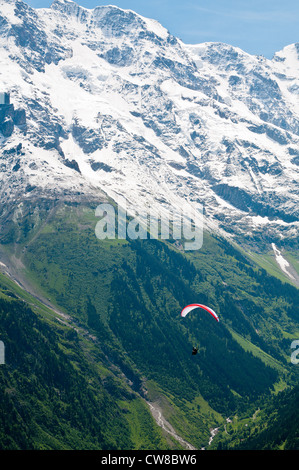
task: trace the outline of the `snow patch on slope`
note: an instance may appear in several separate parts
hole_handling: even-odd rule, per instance
[[[290,279],[295,280],[295,277],[291,274],[290,269],[291,268],[290,264],[282,255],[281,251],[279,250],[278,249],[274,243],[272,243],[272,247],[275,257],[276,261],[281,269]]]

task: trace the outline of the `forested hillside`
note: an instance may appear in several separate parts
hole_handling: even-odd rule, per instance
[[[299,450],[299,433],[298,428],[299,410],[298,406],[299,398],[299,389],[297,385],[294,389],[289,389],[281,392],[277,395],[266,400],[258,410],[251,416],[236,418],[231,422],[220,428],[213,443],[213,448],[220,450],[226,449],[233,450]]]
[[[12,283],[7,289],[7,280],[1,276],[0,285],[0,337],[5,345],[5,364],[0,365],[0,449],[5,450],[31,449],[50,450],[85,449],[168,448],[169,446],[162,437],[160,430],[155,424],[149,411],[143,402],[120,378],[117,370],[112,371],[99,348],[88,338],[84,338],[72,328],[52,318],[47,310],[36,306],[35,299],[32,309],[28,303],[17,298]]]
[[[297,335],[298,307],[298,289],[275,278],[253,264],[245,255],[221,238],[206,234],[200,252],[185,254],[169,243],[153,240],[137,241],[99,240],[94,235],[95,218],[93,212],[85,207],[63,206],[45,220],[34,221],[28,214],[25,233],[14,230],[5,249],[24,263],[23,276],[47,299],[96,339],[92,347],[79,340],[75,332],[58,323],[40,318],[18,300],[3,298],[1,334],[13,352],[14,362],[9,361],[1,371],[5,385],[2,399],[9,400],[3,420],[10,423],[7,440],[3,439],[3,447],[89,448],[160,448],[168,445],[163,440],[140,397],[159,402],[175,430],[197,448],[207,447],[211,427],[224,425],[226,417],[255,412],[261,404],[268,402],[273,392],[296,383],[296,368],[290,364],[290,343]],[[210,305],[220,316],[219,324],[209,315],[199,311],[185,318],[179,317],[182,306],[196,301]],[[148,421],[148,428],[132,436],[132,421]],[[26,427],[34,426],[37,431],[26,438]],[[199,354],[192,358],[191,351],[193,345],[199,345]],[[111,370],[112,365],[120,371],[117,380]],[[120,434],[116,431],[121,425],[124,432]],[[28,412],[35,407],[42,411]]]

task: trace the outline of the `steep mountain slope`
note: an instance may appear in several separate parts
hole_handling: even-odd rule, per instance
[[[40,450],[95,449],[137,449],[144,447],[166,449],[172,447],[162,436],[159,428],[155,425],[148,408],[144,402],[121,377],[120,372],[103,354],[93,337],[86,334],[79,328],[56,315],[33,297],[27,294],[1,274],[0,279],[0,335],[5,344],[5,364],[0,366],[0,449],[5,450],[17,450],[36,449]]]
[[[187,200],[196,208],[204,207],[206,229],[221,230],[241,240],[271,247],[270,242],[297,248],[298,230],[298,80],[295,72],[298,67],[298,47],[293,45],[276,54],[272,61],[251,56],[236,48],[218,43],[186,46],[155,21],[144,18],[130,11],[111,6],[87,10],[68,0],[55,0],[51,8],[34,10],[19,0],[1,1],[1,88],[9,93],[15,108],[26,110],[26,125],[15,125],[12,135],[2,139],[1,196],[3,203],[19,197],[32,198],[44,191],[50,198],[62,193],[72,198],[82,194],[97,197],[101,190],[113,198],[122,195],[133,210],[172,208],[179,212]]]
[[[33,211],[22,221],[23,237],[5,245],[7,267],[2,267],[38,297],[55,306],[52,315],[61,321],[64,317],[54,313],[60,310],[76,327],[96,339],[95,349],[90,358],[92,364],[96,361],[98,369],[115,373],[120,381],[129,384],[135,397],[143,397],[160,410],[179,435],[196,448],[208,447],[211,428],[218,426],[228,417],[236,413],[254,412],[267,396],[286,385],[293,386],[297,379],[297,369],[290,362],[290,343],[298,334],[298,289],[267,275],[265,271],[258,269],[236,249],[220,238],[206,234],[203,249],[196,253],[184,254],[169,243],[158,241],[120,241],[98,240],[93,233],[97,220],[89,206],[59,204],[46,218],[38,219]],[[220,323],[199,313],[183,320],[180,316],[181,307],[195,299],[214,306],[220,316]],[[68,357],[73,357],[72,344],[68,342],[63,348]],[[191,352],[193,344],[199,344],[199,354],[194,361]],[[116,444],[121,448],[134,446],[131,441]],[[9,342],[9,336],[4,327],[1,337]],[[145,445],[142,436],[136,431],[138,441]],[[112,389],[112,399],[119,403]],[[146,443],[154,447],[161,444]]]
[[[211,428],[224,424],[228,415],[254,413],[280,389],[297,383],[298,371],[290,362],[290,342],[298,337],[298,248],[298,45],[288,46],[270,61],[224,44],[185,45],[155,21],[110,5],[89,10],[67,0],[55,0],[50,9],[33,9],[20,0],[0,0],[0,92],[9,92],[9,99],[0,95],[0,250],[1,270],[16,280],[24,291],[1,276],[0,333],[13,356],[1,371],[2,422],[8,431],[0,436],[2,448],[112,448],[127,449],[154,448],[181,448],[183,444],[158,429],[149,412],[152,406],[164,415],[172,429],[195,448],[208,447]],[[118,200],[142,214],[149,209],[183,212],[188,204],[204,214],[203,246],[197,251],[184,251],[184,243],[156,240],[97,240],[95,229],[98,219],[96,208],[101,201],[115,204]],[[203,315],[190,316],[183,322],[179,315],[182,305],[199,299],[214,306],[221,318],[219,325]],[[52,308],[33,309],[13,297],[35,304],[37,296]],[[199,354],[194,361],[190,353],[193,345],[199,343]],[[234,440],[226,444],[232,447],[239,445]]]
[[[236,419],[225,424],[218,432],[213,444],[213,448],[222,449],[255,450],[298,450],[299,446],[298,415],[298,395],[299,391],[298,386],[293,389],[286,390],[270,400],[262,409],[258,409],[252,416],[244,418],[240,420]]]

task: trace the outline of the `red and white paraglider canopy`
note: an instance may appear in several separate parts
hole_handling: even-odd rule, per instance
[[[190,312],[196,308],[201,308],[206,310],[207,311],[219,322],[219,318],[218,316],[211,308],[201,304],[199,304],[195,303],[197,304],[192,304],[185,306],[181,312],[181,316],[184,317]]]

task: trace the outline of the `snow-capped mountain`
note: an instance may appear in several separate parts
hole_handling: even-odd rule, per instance
[[[206,227],[237,237],[265,237],[275,243],[281,241],[297,243],[299,222],[298,201],[299,127],[299,44],[290,45],[276,54],[272,60],[250,55],[237,48],[221,43],[187,45],[173,36],[156,21],[114,6],[98,7],[92,10],[86,9],[69,0],[55,0],[50,9],[34,9],[19,0],[0,0],[0,92],[9,93],[10,104],[0,104],[1,176],[1,199],[3,204],[37,197],[41,194],[51,197],[62,195],[74,198],[82,195],[100,199],[103,193],[113,198],[121,195],[140,212],[149,207],[172,207],[179,211],[186,200],[196,208],[203,204]]]

